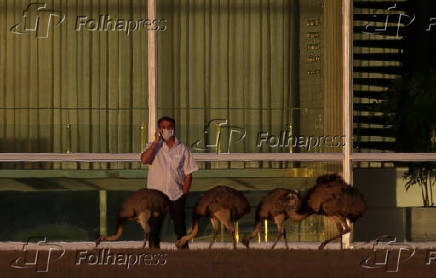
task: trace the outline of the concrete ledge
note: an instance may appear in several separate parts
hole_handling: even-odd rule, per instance
[[[47,242],[47,245],[38,245],[35,243],[30,243],[26,246],[26,250],[48,250],[52,244],[61,246],[66,250],[87,250],[96,249],[95,242]],[[127,249],[141,249],[143,242],[141,241],[115,241],[113,242],[101,242],[98,248]],[[398,242],[398,245],[392,245],[392,248],[397,249],[406,245],[417,249],[426,250],[436,250],[436,242],[432,241],[433,242]],[[321,242],[288,242],[289,248],[291,250],[317,250]],[[23,246],[27,244],[24,242],[0,242],[0,251],[23,250]],[[373,242],[354,242],[352,245],[352,249],[356,250],[363,249],[367,249],[369,250],[373,248]],[[209,242],[206,241],[202,242],[189,242],[190,249],[197,250],[208,249]],[[250,245],[250,249],[270,249],[273,242],[262,243],[252,242]],[[233,247],[232,242],[216,242],[211,249],[232,249]],[[175,244],[171,242],[161,242],[161,250],[176,250]],[[330,250],[339,250],[340,246],[339,242],[328,243],[325,249]],[[285,243],[282,241],[276,245],[275,249],[285,249]],[[247,249],[239,241],[237,248],[242,250]]]
[[[66,250],[83,250],[96,249],[95,242],[47,242],[46,245],[39,245],[33,242],[26,246],[26,250],[48,250],[52,244],[61,246]],[[142,247],[143,241],[116,241],[112,242],[101,242],[97,248],[127,249],[139,249]],[[320,244],[319,242],[288,242],[289,249],[316,250]],[[26,242],[0,242],[0,251],[18,250],[22,250]],[[208,249],[209,245],[208,240],[203,242],[190,242],[189,245],[192,250]],[[270,249],[273,243],[274,242],[260,243],[252,242],[250,245],[250,249]],[[212,249],[233,249],[233,244],[230,242],[215,242]],[[175,244],[172,242],[161,242],[161,250],[176,250]],[[335,242],[326,246],[326,249],[338,250],[340,247],[339,243]],[[285,249],[285,242],[278,242],[275,248],[278,249]],[[238,242],[237,248],[244,250],[246,248],[242,243]]]
[[[109,170],[49,170],[17,169],[6,169],[0,170],[0,178],[143,178],[147,178],[148,168],[142,169],[131,169]],[[315,176],[314,169],[306,168],[273,169],[256,169],[202,169],[193,173],[193,178],[233,178],[237,177],[242,178],[253,178],[262,177],[266,178],[271,177],[298,177],[302,178]]]

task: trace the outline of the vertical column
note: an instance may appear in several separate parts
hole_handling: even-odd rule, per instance
[[[322,135],[322,126],[319,125],[323,117],[322,112],[324,104],[323,99],[323,77],[321,74],[324,50],[321,46],[324,42],[322,31],[324,23],[323,12],[323,1],[319,0],[305,0],[299,2],[299,15],[300,37],[299,41],[300,51],[299,82],[299,100],[298,107],[294,107],[299,115],[299,121],[296,133],[301,136]],[[307,148],[299,151],[307,152]]]
[[[352,0],[342,0],[342,9],[343,13],[342,18],[343,63],[343,117],[345,141],[343,168],[343,177],[346,182],[352,184],[352,164],[351,157],[353,140],[352,139],[352,121],[353,117],[352,96],[352,32],[353,25],[352,18]],[[352,232],[342,236],[342,243],[344,248],[350,248],[352,240]]]
[[[100,216],[100,235],[107,235],[107,194],[106,190],[100,190],[99,192],[99,196]]]
[[[342,0],[330,0],[324,2],[324,13],[323,35],[325,39],[323,45],[324,54],[322,64],[323,73],[324,105],[324,135],[329,136],[338,136],[343,135],[343,98],[342,79],[343,77],[342,62]],[[327,146],[324,144],[322,147],[322,152],[342,152],[342,147]],[[327,171],[339,172],[343,169],[335,161],[326,168]],[[332,145],[336,145],[335,141]]]
[[[158,102],[157,79],[157,31],[147,31],[148,47],[148,89],[149,99],[148,103],[149,107],[148,132],[148,140],[149,142],[153,141],[156,128],[157,114]],[[148,9],[147,14],[147,18],[153,20],[157,18],[157,5],[156,0],[148,0]]]
[[[342,0],[325,0],[324,2],[322,34],[324,38],[322,46],[323,48],[322,67],[323,77],[323,94],[324,98],[323,117],[323,121],[321,124],[323,128],[323,135],[331,137],[343,135],[343,99],[342,78],[343,78],[342,69]],[[324,218],[324,234],[325,238],[330,238],[334,236],[338,233],[336,223],[328,218]],[[332,147],[341,141],[335,139],[333,143],[326,143],[321,145],[321,152],[343,152],[343,147]],[[337,162],[324,163],[320,170],[328,172],[342,172],[342,165]]]

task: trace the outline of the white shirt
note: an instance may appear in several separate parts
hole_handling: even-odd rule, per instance
[[[162,140],[154,151],[154,158],[148,170],[147,184],[147,188],[152,189],[156,189],[161,191],[168,196],[170,200],[178,200],[183,194],[183,187],[185,176],[199,169],[188,147],[182,143],[175,137],[175,144],[170,148]],[[148,143],[146,149],[150,147],[152,143]]]

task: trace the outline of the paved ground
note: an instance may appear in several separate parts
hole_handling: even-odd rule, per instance
[[[109,249],[98,249],[67,250],[62,257],[60,252],[55,250],[50,255],[51,261],[47,265],[48,251],[39,251],[38,262],[34,264],[36,251],[27,250],[26,258],[23,251],[0,251],[0,269],[2,277],[153,277],[227,277],[320,277],[324,278],[335,277],[350,277],[354,278],[365,277],[436,277],[436,260],[432,260],[430,265],[426,265],[428,254],[428,250],[418,250],[410,260],[404,261],[407,256],[401,257],[398,272],[392,273],[386,271],[396,271],[396,257],[389,258],[388,265],[375,268],[371,257],[373,254],[371,250],[326,250],[322,251],[314,250],[273,250],[251,249],[231,250],[225,249],[176,251],[172,250]],[[370,268],[361,267],[362,262],[369,257],[369,262],[365,265]],[[36,271],[48,271],[43,274]],[[28,264],[23,264],[25,258]]]
[[[365,277],[436,277],[436,243],[405,243],[390,250],[386,264],[379,264],[384,261],[386,251],[383,247],[377,251],[376,258],[370,243],[358,243],[354,250],[338,250],[338,244],[331,245],[328,250],[321,251],[315,250],[317,243],[291,244],[291,250],[284,250],[282,242],[279,249],[275,250],[264,249],[270,246],[263,244],[258,245],[254,244],[252,249],[231,250],[229,244],[219,242],[212,250],[201,249],[208,245],[201,243],[191,244],[192,250],[174,250],[172,244],[163,244],[162,250],[146,250],[138,248],[141,242],[116,242],[102,245],[96,250],[91,242],[64,243],[34,244],[29,245],[23,250],[23,242],[0,243],[0,269],[1,277],[160,277],[226,277],[318,277],[322,278],[337,277],[350,277],[354,278]],[[399,251],[405,245],[408,250]]]

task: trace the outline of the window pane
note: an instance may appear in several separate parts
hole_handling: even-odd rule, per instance
[[[421,1],[401,1],[391,2],[369,1],[354,1],[354,135],[354,152],[436,152],[436,120],[434,109],[436,102],[436,56],[432,46],[435,41],[435,29],[432,23],[436,9],[434,1],[425,0]]]
[[[108,235],[115,232],[117,216],[121,202],[130,193],[146,186],[146,173],[145,169],[104,171],[94,170],[19,170],[1,168],[0,173],[0,218],[5,220],[8,225],[0,233],[0,241],[25,241],[30,236],[47,236],[47,240],[94,240],[100,231],[100,223],[107,228]],[[315,183],[316,177],[328,171],[342,172],[341,163],[323,162],[281,162],[282,168],[268,169],[257,166],[262,162],[254,162],[251,169],[242,168],[229,170],[216,162],[206,170],[204,164],[200,162],[201,170],[193,174],[193,182],[186,206],[187,228],[190,229],[192,210],[201,194],[216,185],[224,185],[241,190],[250,203],[251,211],[239,221],[240,238],[252,230],[254,223],[254,214],[259,201],[273,188],[287,188],[299,190],[302,197]],[[336,225],[320,215],[313,215],[299,223],[287,220],[285,225],[289,241],[319,241],[336,232]],[[132,222],[128,222],[121,240],[142,240],[143,236],[140,226]],[[174,228],[168,216],[163,226],[162,241],[175,242]],[[210,241],[211,229],[208,219],[202,219],[199,236],[194,241]],[[277,231],[273,222],[269,220],[266,239],[272,241]],[[219,234],[217,240],[231,241],[226,232],[222,239]],[[265,230],[262,228],[259,240],[265,241]],[[107,209],[100,210],[102,203]]]
[[[435,226],[435,211],[436,198],[435,194],[436,176],[436,162],[421,163],[379,162],[354,162],[354,184],[365,196],[368,206],[367,212],[355,225],[354,241],[364,241],[373,240],[382,235],[395,236],[398,241],[435,241],[436,233],[431,227]]]
[[[132,25],[147,18],[146,2],[113,0],[105,1],[65,1],[55,0],[42,4],[34,3],[29,5],[23,1],[2,1],[0,17],[2,43],[0,50],[1,67],[0,74],[0,152],[106,152],[136,152],[140,150],[141,142],[137,137],[141,135],[141,125],[146,129],[148,120],[147,87],[147,32],[139,23],[134,31]],[[128,33],[126,28],[128,20],[133,20],[129,27],[133,29]],[[8,31],[16,24],[16,32]],[[23,18],[23,11],[27,16]]]
[[[158,116],[168,115],[174,117],[177,123],[177,134],[183,142],[192,147],[199,145],[203,152],[258,152],[341,152],[343,139],[342,122],[341,57],[341,1],[307,1],[259,1],[179,1],[161,0],[158,7],[159,17],[167,20],[168,30],[159,34],[158,68],[159,72],[159,107]],[[205,147],[217,143],[217,127],[222,133],[220,147]],[[229,146],[228,141],[235,144]]]

